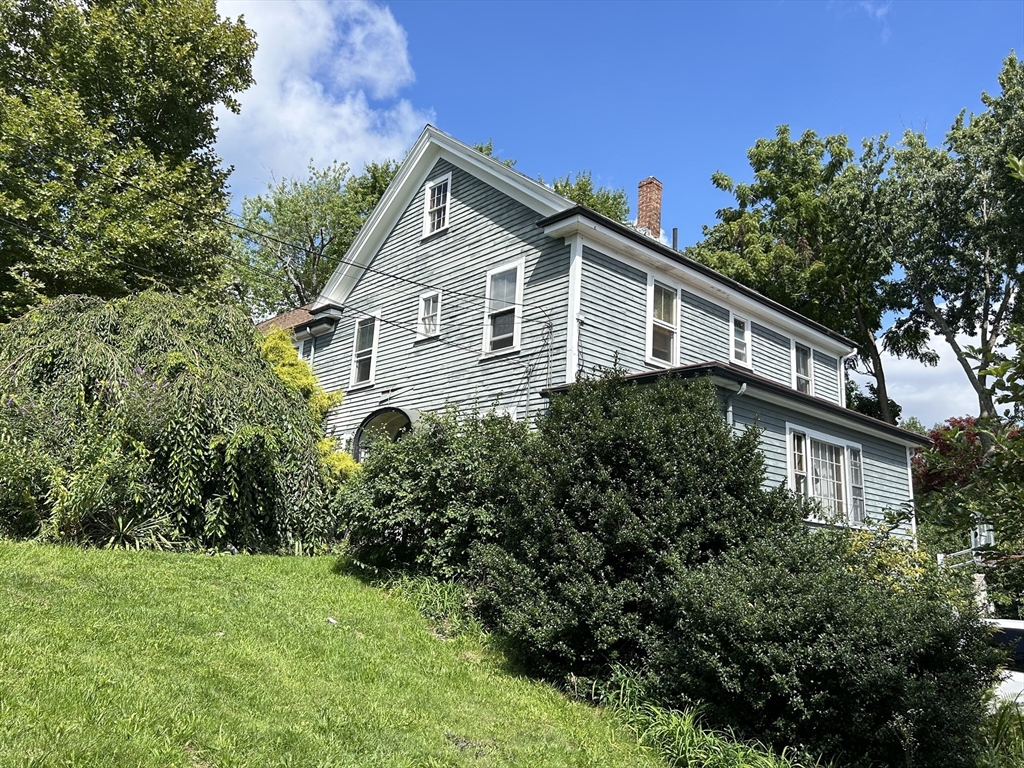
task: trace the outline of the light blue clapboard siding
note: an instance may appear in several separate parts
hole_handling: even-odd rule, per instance
[[[841,426],[822,418],[815,418],[778,405],[766,403],[747,396],[733,399],[734,423],[739,427],[755,426],[762,430],[761,443],[767,466],[767,485],[771,486],[788,484],[786,424],[834,436],[838,443],[854,442],[861,445],[864,471],[866,511],[869,518],[881,519],[886,508],[895,508],[912,497],[908,472],[906,449],[900,445]]]
[[[589,375],[596,369],[612,367],[616,362],[629,371],[646,370],[645,358],[647,298],[647,277],[645,273],[600,252],[584,247],[582,263],[580,309],[583,319],[579,334],[580,368]]]
[[[839,363],[838,359],[814,349],[813,358],[814,392],[816,396],[840,404],[844,404],[839,389]]]
[[[546,237],[536,223],[541,216],[445,160],[439,160],[428,179],[452,172],[448,230],[424,239],[422,235],[424,188],[419,190],[371,262],[371,268],[442,288],[441,337],[417,341],[415,332],[420,295],[429,289],[373,271],[366,271],[353,289],[342,317],[332,334],[318,340],[314,369],[325,389],[346,391],[344,402],[330,413],[327,426],[334,434],[351,436],[365,417],[380,407],[391,405],[427,412],[440,409],[450,402],[466,407],[510,409],[519,417],[536,414],[545,403],[538,393],[546,386],[564,383],[569,251],[563,241]],[[521,351],[500,357],[483,358],[483,337],[487,270],[525,257]],[[369,311],[381,311],[374,387],[349,390],[355,323]]]
[[[729,333],[729,310],[683,289],[680,293],[680,366],[712,361],[728,362],[730,346]]]
[[[753,321],[752,326],[752,361],[754,373],[773,380],[788,386],[792,386],[791,347],[789,338]]]

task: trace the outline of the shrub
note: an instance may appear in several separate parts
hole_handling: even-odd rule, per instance
[[[339,515],[347,528],[352,555],[359,564],[381,570],[403,569],[444,578],[466,577],[469,548],[475,542],[489,541],[495,536],[494,519],[497,511],[518,488],[524,473],[523,450],[531,439],[527,425],[504,416],[472,414],[461,416],[455,409],[449,409],[439,414],[427,414],[414,431],[394,443],[384,439],[375,441],[357,476],[339,494]]]
[[[982,692],[993,683],[998,654],[987,645],[990,630],[982,623],[969,586],[923,561],[911,548],[880,533],[873,539],[853,530],[774,531],[716,560],[682,573],[672,593],[677,643],[666,646],[649,671],[655,698],[679,706],[700,700],[709,721],[779,746],[797,745],[850,766],[971,766],[977,756],[976,736],[986,714]]]
[[[323,435],[302,394],[285,384],[261,355],[259,337],[246,314],[233,305],[212,306],[197,299],[152,292],[108,302],[76,295],[58,299],[0,329],[0,527],[14,535],[36,535],[49,540],[97,545],[168,547],[233,545],[244,549],[267,550],[333,535],[335,526],[326,514],[328,490],[316,443]]]
[[[760,535],[770,526],[799,526],[800,510],[783,490],[763,490],[763,460],[754,429],[737,436],[722,418],[715,389],[710,382],[684,382],[667,378],[648,386],[637,386],[615,371],[600,378],[583,380],[552,401],[549,413],[539,421],[536,442],[530,446],[528,480],[496,510],[493,541],[477,541],[472,555],[482,615],[535,670],[556,678],[566,674],[599,675],[613,662],[635,667],[643,663],[672,633],[670,594],[679,572]]]

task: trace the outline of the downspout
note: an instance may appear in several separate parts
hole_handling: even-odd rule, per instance
[[[744,395],[747,388],[747,383],[743,382],[737,391],[726,397],[726,421],[730,428],[734,426],[733,403],[734,398]]]

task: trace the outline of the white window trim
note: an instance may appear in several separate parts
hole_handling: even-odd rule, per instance
[[[753,351],[752,324],[749,318],[743,315],[737,314],[730,309],[729,314],[729,325],[728,330],[729,336],[730,362],[737,365],[753,370]],[[745,325],[746,332],[745,332],[747,348],[747,361],[741,361],[736,359],[735,335],[735,321],[742,321]]]
[[[420,294],[418,298],[418,314],[416,328],[416,339],[421,340],[439,337],[441,332],[442,292],[438,289]],[[437,296],[437,323],[435,332],[429,334],[424,332],[424,299],[432,296]]]
[[[381,322],[380,321],[381,314],[379,310],[365,313],[362,317],[358,317],[353,327],[353,336],[350,369],[350,380],[349,391],[371,387],[374,386],[376,365],[378,353],[378,346]],[[358,329],[359,323],[372,317],[375,321],[371,355],[370,360],[370,370],[368,380],[356,383],[356,355],[358,340]]]
[[[485,290],[485,301],[483,317],[483,323],[482,358],[490,358],[520,352],[523,305],[523,294],[525,263],[525,257],[503,263],[489,270],[486,275]],[[513,346],[491,351],[490,346],[490,339],[491,325],[490,321],[491,281],[492,276],[512,269],[517,268],[514,323],[513,328]]]
[[[680,306],[681,300],[679,287],[674,281],[666,279],[648,271],[647,279],[645,329],[645,360],[648,365],[656,367],[669,368],[678,365],[680,341]],[[670,326],[654,319],[654,291],[655,283],[675,292],[674,313],[674,325]],[[674,337],[671,353],[671,361],[660,360],[652,355],[653,335],[653,327],[655,323],[663,327],[669,328],[673,331]]]
[[[423,207],[423,229],[422,236],[424,239],[438,234],[447,230],[450,224],[452,195],[452,172],[426,182]],[[430,204],[431,192],[433,188],[446,182],[448,183],[445,216],[443,226],[433,231],[430,230]]]
[[[808,362],[809,374],[809,390],[808,395],[815,396],[814,355],[815,350],[813,346],[791,337],[791,385],[794,390],[798,391],[797,372],[797,355],[796,348],[798,344],[809,350],[809,358]]]
[[[843,501],[845,518],[843,524],[852,528],[866,527],[869,518],[867,510],[867,480],[866,463],[862,444],[792,423],[786,422],[786,477],[787,488],[795,494],[795,469],[793,461],[793,432],[802,433],[807,439],[805,446],[805,464],[808,481],[808,491],[810,491],[810,440],[814,440],[843,449]],[[861,459],[862,487],[865,501],[864,520],[857,522],[851,520],[852,507],[851,460],[850,449],[860,452]],[[829,522],[813,516],[807,516],[805,521],[817,523]],[[814,498],[808,494],[809,500]]]

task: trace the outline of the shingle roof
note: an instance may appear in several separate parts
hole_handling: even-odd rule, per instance
[[[312,320],[313,316],[309,311],[313,303],[309,303],[299,308],[285,312],[274,317],[257,324],[257,328],[261,331],[268,332],[279,329],[289,330]]]

